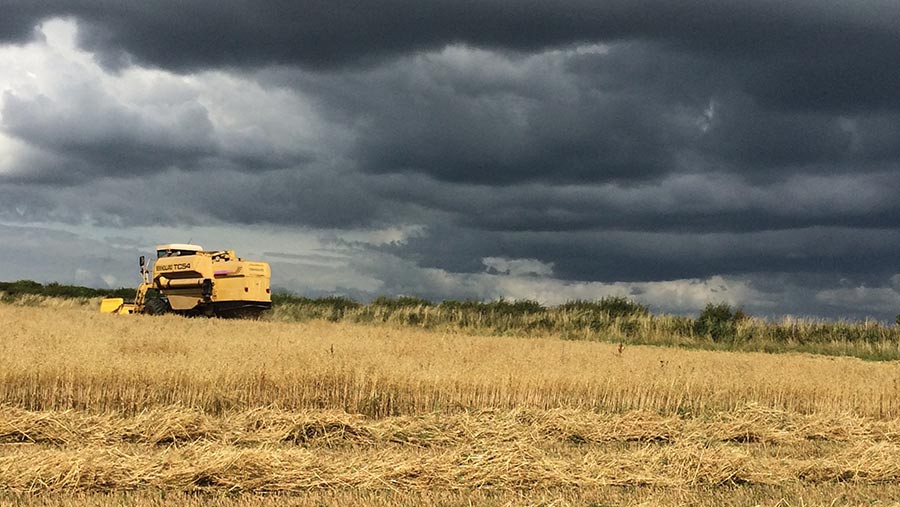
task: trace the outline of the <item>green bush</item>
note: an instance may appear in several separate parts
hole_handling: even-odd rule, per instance
[[[0,282],[0,291],[6,292],[6,293],[11,295],[26,294],[40,294],[43,289],[43,284],[29,280],[19,280],[14,282]]]
[[[608,296],[596,301],[576,300],[567,302],[559,306],[560,310],[572,312],[583,312],[592,313],[605,316],[609,318],[634,317],[645,316],[649,314],[649,308],[639,303],[625,297],[617,296]]]
[[[736,335],[737,324],[748,317],[741,309],[736,310],[726,303],[713,304],[709,303],[699,315],[694,324],[694,330],[696,334],[710,337],[713,341],[717,342],[724,341],[729,339],[734,340]]]
[[[298,296],[286,293],[274,293],[271,298],[274,306],[283,305],[305,306],[342,312],[347,310],[358,309],[363,305],[351,299],[341,296],[330,296],[319,298],[313,298]]]
[[[443,310],[455,310],[463,312],[469,312],[483,316],[518,316],[542,313],[547,311],[546,307],[535,301],[529,300],[516,300],[511,302],[504,299],[500,299],[488,302],[470,300],[460,301],[455,301],[447,300],[440,303],[439,308]]]
[[[135,295],[135,288],[105,289],[95,289],[86,287],[67,285],[62,285],[56,282],[51,282],[46,285],[30,280],[19,280],[14,282],[0,282],[0,291],[6,294],[8,298],[16,298],[23,295],[34,295],[63,298],[120,297],[126,299],[133,299]]]

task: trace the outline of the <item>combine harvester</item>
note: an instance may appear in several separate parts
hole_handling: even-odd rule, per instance
[[[204,251],[201,246],[186,244],[167,244],[156,247],[157,259],[152,268],[152,277],[144,256],[139,257],[142,281],[137,289],[134,302],[127,302],[121,298],[107,298],[101,301],[100,313],[132,314],[136,313],[154,315],[173,313],[189,316],[210,316],[230,318],[254,318],[271,308],[270,279],[270,266],[264,262],[246,261],[236,256],[234,250]]]

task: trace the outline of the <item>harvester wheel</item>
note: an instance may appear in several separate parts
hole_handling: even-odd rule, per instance
[[[169,308],[167,302],[161,299],[154,298],[146,301],[144,307],[144,313],[151,315],[160,315],[168,312]]]

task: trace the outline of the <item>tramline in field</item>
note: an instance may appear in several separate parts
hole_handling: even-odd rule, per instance
[[[271,307],[270,280],[271,273],[268,263],[245,260],[237,256],[233,250],[206,251],[199,245],[173,243],[156,246],[157,258],[150,270],[144,256],[140,257],[142,283],[138,286],[134,302],[127,302],[122,298],[106,298],[101,302],[100,313],[132,314],[136,313],[155,315],[167,313],[224,317],[255,317]]]

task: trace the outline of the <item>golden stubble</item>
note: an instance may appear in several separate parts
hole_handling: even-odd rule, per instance
[[[579,505],[614,497],[621,504],[706,503],[741,505],[811,497],[828,504],[836,498],[890,498],[900,477],[899,364],[807,355],[713,352],[539,338],[489,337],[409,328],[316,321],[293,323],[102,315],[79,307],[0,307],[0,502],[37,506],[41,494],[61,505],[88,505],[103,500],[122,505],[188,505],[193,497],[167,497],[157,492],[241,495],[221,501],[223,505],[261,505],[269,494],[287,495],[294,504],[413,505],[420,503],[467,504],[472,497],[485,505]],[[120,499],[91,495],[134,492]]]
[[[212,412],[259,407],[291,409],[334,408],[375,417],[441,411],[530,408],[571,408],[617,412],[640,410],[669,414],[697,414],[733,410],[749,404],[801,413],[850,413],[877,418],[900,417],[900,365],[895,362],[874,363],[856,359],[794,354],[732,353],[643,346],[625,346],[544,338],[493,337],[426,331],[414,328],[324,322],[288,323],[106,315],[75,308],[46,309],[0,306],[0,401],[26,408],[132,412],[174,404]]]

